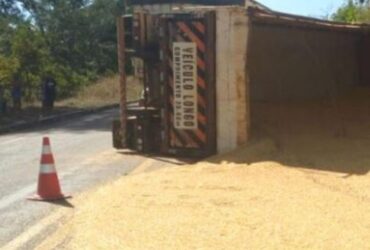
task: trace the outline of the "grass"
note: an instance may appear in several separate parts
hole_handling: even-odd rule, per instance
[[[56,107],[67,107],[86,108],[99,107],[101,106],[119,103],[120,98],[119,81],[119,76],[115,76],[101,79],[94,84],[87,86],[79,91],[76,95],[70,98],[56,102]],[[142,88],[141,84],[132,77],[128,77],[127,82],[128,82],[127,91],[127,100],[131,101],[139,99]]]

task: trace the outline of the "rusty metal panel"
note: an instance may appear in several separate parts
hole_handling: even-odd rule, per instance
[[[162,40],[162,49],[164,56],[163,65],[165,80],[164,93],[166,97],[163,112],[163,121],[165,134],[164,136],[166,147],[170,153],[180,154],[194,156],[203,156],[211,154],[215,152],[215,110],[214,57],[214,17],[205,15],[201,17],[195,17],[191,15],[176,15],[173,17],[165,19],[164,24],[164,36],[166,38]],[[194,96],[191,93],[192,85],[191,86],[193,76],[196,90]],[[196,68],[195,74],[191,74],[191,67],[193,61]],[[196,53],[191,52],[193,47]],[[186,67],[188,71],[182,70]],[[192,58],[194,54],[197,58]]]

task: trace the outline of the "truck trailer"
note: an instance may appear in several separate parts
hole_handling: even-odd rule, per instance
[[[261,111],[254,109],[261,103],[269,103],[273,106],[275,101],[289,100],[294,107],[294,102],[308,99],[329,98],[335,100],[335,96],[344,93],[355,86],[370,86],[369,64],[370,60],[370,26],[339,23],[275,12],[255,1],[247,0],[172,0],[132,0],[129,4],[131,14],[120,17],[117,22],[118,30],[118,53],[120,73],[121,99],[121,111],[120,120],[113,123],[113,141],[116,148],[127,148],[144,153],[156,153],[190,157],[204,157],[233,150],[247,144],[252,132],[251,127]],[[142,83],[143,89],[142,100],[135,104],[126,104],[126,77],[125,70],[127,63],[132,63],[134,76]]]

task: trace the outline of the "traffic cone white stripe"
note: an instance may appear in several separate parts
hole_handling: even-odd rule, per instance
[[[52,154],[51,147],[48,145],[44,145],[42,150],[42,154],[45,154],[43,155],[48,154]]]
[[[54,164],[41,164],[40,167],[40,174],[47,174],[56,173],[56,169]]]

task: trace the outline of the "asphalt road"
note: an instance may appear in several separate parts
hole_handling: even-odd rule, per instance
[[[85,116],[32,130],[0,136],[0,248],[9,249],[30,249],[35,244],[38,238],[49,224],[39,224],[43,219],[61,207],[65,209],[74,209],[71,202],[53,203],[29,201],[25,198],[36,191],[42,140],[42,136],[49,136],[51,140],[51,145],[55,160],[57,169],[63,192],[69,194],[76,195],[93,187],[100,183],[112,180],[126,174],[143,162],[145,158],[133,155],[116,157],[117,153],[112,149],[111,134],[111,120],[119,114],[117,108],[107,111]]]

